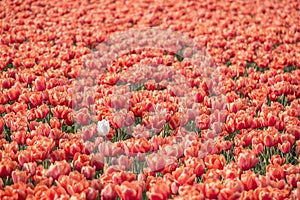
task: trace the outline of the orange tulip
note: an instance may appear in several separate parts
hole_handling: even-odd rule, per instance
[[[269,161],[271,164],[276,165],[276,164],[279,165],[283,165],[285,161],[285,158],[281,158],[280,155],[273,155]]]
[[[97,153],[93,155],[91,155],[91,166],[95,166],[97,171],[102,170],[104,166],[104,155],[101,153]]]
[[[62,161],[55,161],[55,163],[50,165],[51,166],[47,169],[46,174],[47,177],[52,177],[53,179],[57,179],[60,177],[58,176],[69,174],[71,170],[71,166],[64,160]]]
[[[23,168],[24,171],[27,172],[28,175],[33,176],[35,174],[37,166],[37,163],[35,162],[30,162],[28,163],[24,163]]]
[[[162,183],[158,183],[156,184],[151,187],[150,188],[146,193],[147,197],[151,200],[166,200],[168,197],[170,193],[166,185]]]
[[[185,167],[181,166],[183,167],[178,168],[173,172],[172,173],[173,176],[177,182],[181,185],[188,184],[192,184],[194,181],[196,177],[197,176],[193,173],[193,169],[191,168]]]
[[[29,99],[30,103],[34,106],[32,107],[36,107],[42,104],[43,98],[42,94],[39,92],[32,92],[29,97]]]
[[[123,200],[138,200],[142,198],[142,190],[141,183],[137,181],[130,182],[126,181],[119,185],[121,186],[117,185],[116,184],[115,189],[119,197]]]
[[[94,167],[96,166],[92,167],[88,165],[87,166],[83,166],[81,169],[81,173],[88,179],[91,179],[95,176],[96,172],[96,167]]]
[[[218,196],[221,189],[221,187],[220,180],[212,178],[211,179],[207,179],[204,183],[204,194],[206,198],[210,198],[217,199]]]
[[[207,168],[210,169],[223,169],[226,163],[225,158],[222,154],[221,156],[215,155],[208,155],[204,158],[204,162]]]
[[[236,159],[236,161],[239,167],[243,170],[247,170],[255,166],[259,162],[259,158],[256,158],[255,153],[250,150],[244,150],[243,152],[239,153]]]
[[[27,183],[29,176],[26,171],[14,170],[16,171],[13,171],[11,175],[14,183],[15,183],[15,184],[20,182]]]
[[[283,153],[289,153],[291,150],[292,146],[290,142],[288,141],[283,142],[282,144],[278,144],[278,146],[279,150]]]
[[[220,190],[220,193],[218,195],[218,199],[225,199],[223,200],[232,199],[240,199],[242,193],[244,189],[242,183],[239,181],[234,180],[230,179],[226,179],[224,183],[224,187]]]
[[[87,166],[90,164],[90,158],[89,156],[84,154],[80,154],[78,151],[77,154],[76,152],[73,158],[73,163],[74,169],[79,170],[77,171],[81,171],[82,167]]]
[[[247,171],[241,175],[241,181],[243,185],[245,190],[247,190],[247,191],[256,189],[258,186],[258,180],[255,174],[256,173],[254,173],[249,170]]]
[[[266,169],[266,175],[272,179],[270,180],[281,180],[284,176],[284,172],[281,166],[277,164],[274,165],[270,164],[269,164]]]
[[[203,160],[199,158],[195,157],[186,157],[185,156],[184,161],[185,166],[190,168],[193,169],[194,173],[197,177],[201,176],[204,172],[205,167],[204,164]]]
[[[2,159],[0,163],[0,177],[5,178],[6,178],[11,175],[12,171],[16,169],[17,167],[17,162],[10,160],[12,159],[7,158],[6,159]]]
[[[101,198],[104,200],[114,200],[116,198],[117,194],[115,190],[115,185],[111,183],[108,183],[103,189],[101,192]]]
[[[38,91],[42,91],[46,89],[46,79],[44,77],[40,76],[36,78],[33,83],[33,90]]]

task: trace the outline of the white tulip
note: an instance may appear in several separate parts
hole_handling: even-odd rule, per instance
[[[98,121],[97,126],[98,134],[102,136],[106,136],[109,132],[110,128],[109,121],[105,120],[100,120],[102,121]]]

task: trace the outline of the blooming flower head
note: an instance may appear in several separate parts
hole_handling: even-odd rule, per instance
[[[109,122],[106,120],[100,120],[102,121],[98,121],[97,126],[97,130],[99,135],[104,136],[105,136],[109,133],[110,127]]]

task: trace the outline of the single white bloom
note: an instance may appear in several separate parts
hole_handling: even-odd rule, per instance
[[[110,128],[109,121],[105,120],[100,120],[102,121],[98,121],[97,126],[98,134],[102,136],[106,136],[109,132]]]

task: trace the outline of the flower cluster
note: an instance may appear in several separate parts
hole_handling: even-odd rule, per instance
[[[110,0],[100,3],[94,0],[72,1],[1,1],[0,62],[0,199],[152,199],[300,199],[300,35],[299,2],[295,0],[279,1],[217,1],[213,0],[197,1],[158,1],[154,3],[133,1],[123,2]]]

